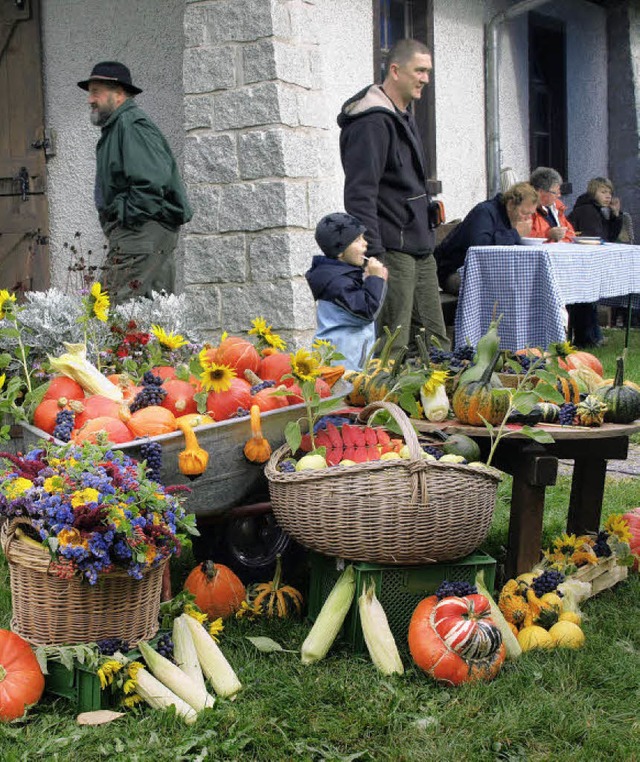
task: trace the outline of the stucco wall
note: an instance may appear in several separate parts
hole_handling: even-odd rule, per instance
[[[182,62],[184,42],[183,19],[185,2],[173,0],[54,0],[42,0],[42,32],[46,127],[57,131],[56,156],[48,160],[48,190],[50,213],[50,241],[52,285],[64,287],[67,282],[68,251],[63,248],[63,242],[74,243],[74,233],[80,231],[83,251],[94,250],[93,264],[101,259],[104,240],[97,221],[93,200],[95,167],[94,150],[100,131],[90,124],[86,95],[75,83],[87,78],[94,63],[103,60],[120,60],[131,68],[133,82],[145,91],[137,99],[140,105],[161,127],[180,161],[184,141],[183,126]]]

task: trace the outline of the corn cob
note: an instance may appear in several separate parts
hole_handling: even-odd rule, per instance
[[[192,707],[172,692],[149,672],[145,669],[138,669],[136,676],[136,691],[152,708],[159,709],[165,709],[171,706],[175,706],[176,714],[182,718],[186,724],[193,724],[197,718],[197,713]]]
[[[177,617],[173,623],[173,627],[172,638],[174,646],[173,658],[180,669],[192,679],[202,690],[206,690],[205,682],[191,634],[187,624],[181,617]]]
[[[312,628],[301,647],[301,659],[303,664],[311,664],[324,658],[337,636],[350,609],[355,593],[355,573],[352,565],[348,565],[341,575],[324,603]]]
[[[147,642],[139,642],[138,647],[149,669],[155,677],[180,698],[198,712],[207,707],[212,707],[215,699],[207,692],[205,686],[201,687],[195,682],[178,667],[156,651]]]
[[[404,668],[393,636],[390,629],[386,615],[382,606],[375,594],[375,585],[373,581],[369,587],[365,584],[358,601],[360,620],[365,642],[374,665],[385,675],[398,674],[403,674]]]
[[[213,639],[199,622],[190,616],[184,614],[179,617],[185,621],[190,631],[202,670],[211,683],[216,693],[223,697],[233,697],[242,687],[234,671]]]

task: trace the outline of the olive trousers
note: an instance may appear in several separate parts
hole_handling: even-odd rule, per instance
[[[112,303],[117,304],[136,297],[152,298],[152,292],[173,292],[175,276],[174,250],[178,239],[178,231],[169,229],[154,221],[150,221],[133,230],[117,226],[107,232],[109,246],[103,269],[101,283],[108,292]]]
[[[427,341],[433,336],[445,352],[450,349],[450,342],[447,336],[440,300],[436,261],[432,254],[419,257],[389,249],[381,258],[388,270],[388,290],[382,309],[377,320],[377,332],[379,336],[384,334],[384,326],[388,326],[392,332],[400,325],[401,330],[394,344],[393,355],[404,346],[415,352],[415,334],[424,327]]]

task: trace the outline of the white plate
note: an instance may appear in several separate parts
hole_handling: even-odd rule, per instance
[[[523,245],[530,246],[537,246],[541,245],[545,242],[543,238],[529,237],[521,237]]]
[[[574,238],[574,243],[582,244],[587,245],[600,245],[602,240],[598,237],[583,236],[579,236]]]

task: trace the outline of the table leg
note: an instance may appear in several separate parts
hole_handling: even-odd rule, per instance
[[[509,527],[507,554],[505,565],[505,574],[508,579],[529,571],[540,559],[545,493],[545,486],[535,486],[514,478],[512,490],[512,503]]]
[[[575,461],[574,466],[569,506],[567,526],[567,533],[579,535],[588,532],[597,532],[599,527],[604,491],[607,461],[601,458],[582,458]]]

